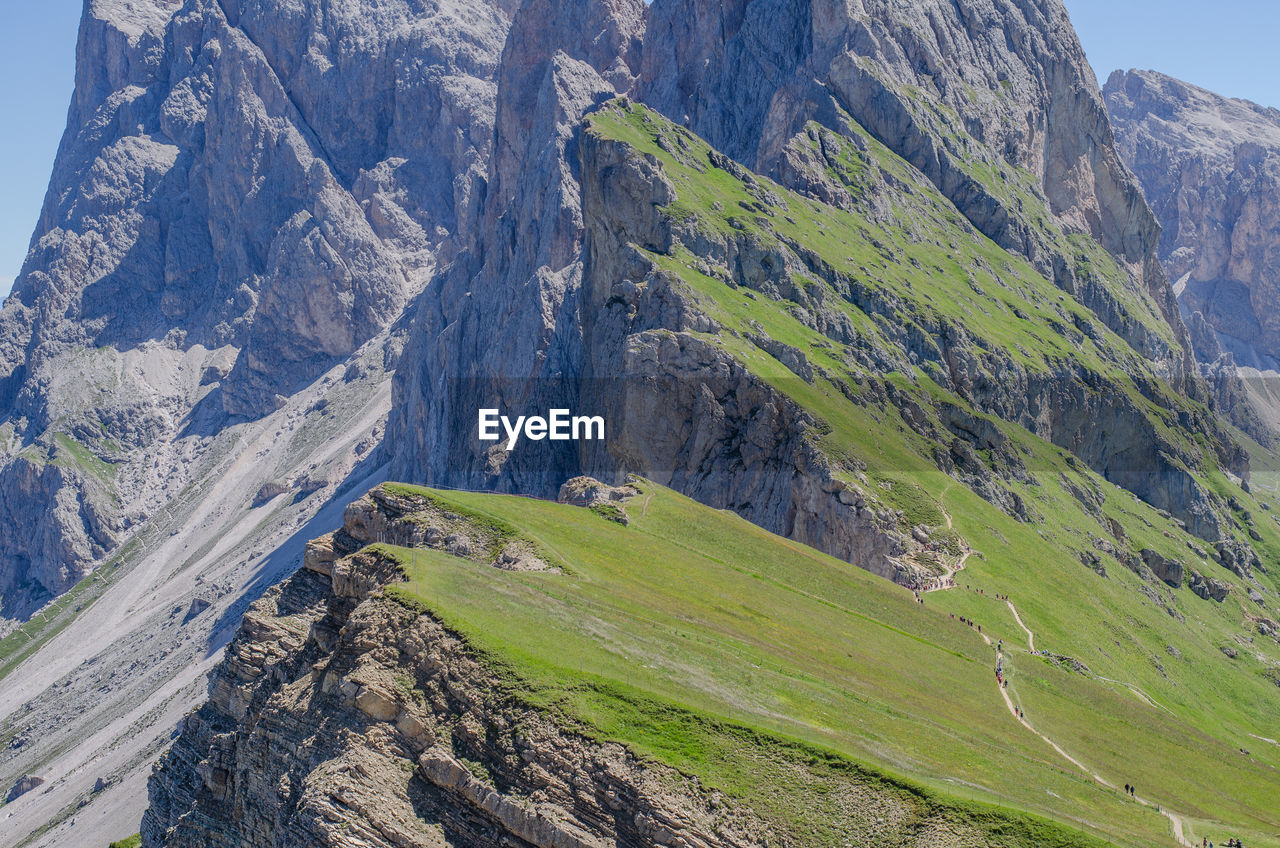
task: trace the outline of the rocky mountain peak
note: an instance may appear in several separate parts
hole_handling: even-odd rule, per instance
[[[563,444],[540,443],[512,463],[474,440],[476,409],[493,406],[526,412],[573,405],[576,375],[582,370],[577,301],[581,284],[584,231],[577,141],[582,118],[605,101],[630,88],[637,70],[647,11],[641,0],[578,0],[569,4],[533,0],[519,9],[504,51],[497,92],[494,153],[488,172],[488,195],[468,250],[419,301],[416,333],[407,354],[408,365],[397,374],[398,405],[389,430],[396,472],[407,479],[429,478],[463,486],[497,487],[552,493],[579,467],[572,450]]]
[[[1280,276],[1274,228],[1280,173],[1280,110],[1225,97],[1153,71],[1116,72],[1108,79],[1105,94],[1122,152],[1142,181],[1148,198],[1165,229],[1158,249],[1188,317],[1200,313],[1217,337],[1197,347],[1202,359],[1213,361],[1222,350],[1232,354],[1237,364],[1264,369],[1280,368],[1280,320],[1274,310]]]

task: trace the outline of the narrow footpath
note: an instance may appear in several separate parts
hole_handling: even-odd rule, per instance
[[[958,560],[954,565],[943,563],[944,575],[929,586],[923,589],[921,593],[928,593],[955,588],[955,578],[957,574],[965,569],[968,560],[974,552],[962,539],[960,545],[961,554]],[[951,515],[942,507],[942,513],[945,519],[947,530],[953,529],[953,521]]]
[[[1045,742],[1062,757],[1102,786],[1118,792],[1124,791],[1071,755],[1053,739],[1037,730],[1019,712],[1004,683],[997,677],[997,687],[1009,712],[1022,726]],[[1146,799],[1136,795],[1132,798],[1141,805],[1154,808],[1169,820],[1177,843],[1185,848],[1196,848],[1185,836],[1182,817]],[[1024,622],[1012,601],[1005,600],[1016,622],[1027,635],[1027,643],[1032,654],[1037,653],[1034,633]],[[975,552],[961,541],[962,554],[954,568],[947,567],[947,577],[951,578],[965,567],[968,559]],[[1002,667],[1004,658],[1002,648],[994,642],[988,634],[978,631],[981,638],[996,650],[998,662]],[[924,591],[939,591],[945,589],[955,588],[953,580],[943,580],[934,588]],[[948,530],[952,528],[952,517],[943,509]]]

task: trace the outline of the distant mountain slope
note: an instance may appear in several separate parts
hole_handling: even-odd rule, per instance
[[[1227,98],[1152,71],[1115,72],[1106,83],[1105,95],[1122,153],[1140,179],[1148,198],[1164,229],[1159,252],[1175,285],[1200,359],[1212,363],[1224,352],[1231,354],[1236,366],[1270,372],[1280,371],[1280,313],[1276,308],[1280,279],[1280,111],[1241,100]],[[1249,394],[1273,430],[1280,424],[1275,386],[1245,372]]]

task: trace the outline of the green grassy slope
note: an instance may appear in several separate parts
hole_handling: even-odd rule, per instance
[[[1193,816],[1224,819],[1254,844],[1274,845],[1280,780],[1275,758],[1240,756],[1235,724],[1265,727],[1263,705],[1247,704],[1233,717],[1186,716],[1179,685],[1155,683],[1140,645],[1113,646],[1111,662],[1093,661],[1090,644],[1105,640],[1078,623],[1086,615],[1100,628],[1108,608],[1143,616],[1123,586],[1082,601],[1078,583],[1055,564],[1020,573],[1011,552],[992,545],[959,576],[989,592],[935,592],[918,605],[909,592],[817,552],[648,483],[628,507],[632,524],[626,528],[583,509],[515,498],[405,489],[459,512],[483,516],[533,540],[566,574],[505,573],[435,551],[388,549],[404,566],[411,582],[392,591],[432,612],[509,672],[521,698],[562,712],[595,733],[692,774],[744,800],[812,845],[837,844],[823,826],[821,778],[787,779],[795,756],[819,769],[863,769],[899,792],[905,784],[956,816],[987,822],[993,805],[1055,819],[1065,831],[1025,817],[1019,826],[1038,833],[1028,844],[1053,844],[1077,829],[1125,845],[1170,845],[1167,820],[1095,782],[1011,718],[995,686],[993,649],[949,612],[966,613],[1012,650],[1012,692],[1040,730],[1113,783],[1137,783],[1147,797]],[[990,593],[1006,589],[1028,599],[1024,618],[1046,648],[1087,657],[1092,671],[1139,685],[1174,713],[1147,705],[1121,686],[1059,669],[1016,648],[1025,636]],[[945,499],[959,530],[1018,531],[1017,524],[958,486]],[[1010,546],[1030,544],[1025,528]]]
[[[1142,357],[1028,264],[978,234],[944,197],[851,121],[842,159],[816,129],[807,142],[822,146],[829,177],[861,201],[841,210],[720,164],[705,144],[643,108],[619,101],[591,117],[590,133],[626,144],[660,165],[678,197],[665,211],[683,234],[670,252],[647,254],[721,329],[700,335],[815,416],[817,443],[872,499],[906,512],[906,524],[927,523],[942,537],[943,514],[952,516],[955,537],[978,551],[959,579],[972,590],[930,595],[927,605],[976,619],[1009,646],[1015,697],[1040,728],[1112,784],[1136,783],[1148,797],[1183,813],[1188,837],[1240,835],[1273,845],[1280,830],[1280,746],[1266,740],[1280,738],[1280,643],[1266,632],[1280,586],[1280,504],[1266,484],[1249,488],[1218,470],[1218,459],[1229,451],[1227,430],[1201,406],[1169,388]],[[938,361],[910,359],[901,348],[904,330],[927,338],[964,336],[993,383],[1011,379],[1007,367],[1035,378],[1079,380],[1080,403],[1104,392],[1132,410],[1128,421],[1177,458],[1173,462],[1224,516],[1227,538],[1251,547],[1262,563],[1252,577],[1227,570],[1180,522],[1098,476],[1062,448],[976,409],[971,399],[944,387],[953,382]],[[901,717],[915,715],[899,704],[878,720],[859,714],[858,735],[832,727],[825,713],[776,729],[847,748],[870,760],[936,781],[981,786],[984,796],[1089,822],[1123,843],[1160,842],[1168,823],[1145,812],[1109,810],[1104,791],[1032,735],[1025,750],[977,754],[992,738],[936,748],[921,740],[961,738],[955,725],[924,730]],[[776,252],[806,252],[835,273],[836,283],[790,269],[791,290],[756,292],[737,284],[732,270],[684,246],[699,241],[689,233],[750,242]],[[962,409],[1004,440],[1000,450],[979,451],[995,485],[1027,507],[1019,521],[935,466],[950,437],[938,414],[947,405]],[[1149,549],[1232,587],[1225,603],[1210,602],[1125,566]],[[1159,329],[1150,298],[1114,278],[1123,273],[1090,239],[1072,235],[1080,257],[1145,322]],[[883,643],[859,661],[901,681],[929,662]],[[762,334],[795,347],[813,364],[816,377],[807,383],[752,340]],[[805,317],[820,309],[841,314],[857,332],[855,344],[836,345]],[[995,594],[1011,595],[1041,648],[1075,661],[1054,661],[1027,653],[1025,633]],[[788,716],[789,684],[771,701],[749,704],[751,718]],[[839,648],[787,634],[805,649],[790,657],[796,665]],[[1037,753],[1064,784],[1023,772],[1021,759]],[[908,421],[885,393],[910,397],[926,420]],[[902,702],[930,703],[921,679],[896,690]],[[957,683],[947,683],[948,707],[974,723]],[[1274,467],[1275,458],[1253,444],[1254,466]],[[894,686],[861,678],[867,688],[893,698]],[[721,660],[718,655],[691,664],[701,674]],[[995,693],[978,686],[972,693],[1000,707]],[[1009,784],[994,785],[992,774],[1008,772]],[[924,622],[901,628],[924,637]],[[997,709],[991,720],[1019,726]],[[865,351],[885,354],[868,366]],[[840,633],[829,620],[819,631]]]

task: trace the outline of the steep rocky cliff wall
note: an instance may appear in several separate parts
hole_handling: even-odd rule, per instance
[[[1280,319],[1274,307],[1280,282],[1280,240],[1275,225],[1280,195],[1280,110],[1221,96],[1152,71],[1116,72],[1109,78],[1104,91],[1121,150],[1142,183],[1149,201],[1164,227],[1159,250],[1191,324],[1203,319],[1213,333],[1200,339],[1196,350],[1205,361],[1214,362],[1220,350],[1231,353],[1237,365],[1270,370],[1280,369]]]
[[[147,0],[135,3],[94,0],[86,5],[79,38],[75,95],[47,197],[26,262],[0,315],[1,515],[11,525],[31,528],[0,543],[0,589],[9,615],[19,615],[25,602],[64,592],[185,485],[204,438],[240,420],[265,416],[385,330],[459,244],[460,227],[479,207],[492,139],[497,64],[509,23],[508,3],[348,3],[324,10],[317,4]],[[149,473],[156,455],[166,456],[164,474]]]
[[[583,117],[606,100],[632,87],[647,11],[642,1],[575,0],[571,3],[530,2],[520,7],[503,55],[499,77],[495,153],[488,172],[489,190],[466,251],[418,302],[406,365],[397,375],[397,411],[388,426],[394,473],[403,479],[428,480],[447,485],[551,494],[581,467],[573,448],[545,441],[511,456],[476,440],[476,415],[479,408],[500,407],[514,415],[543,414],[551,407],[576,408],[577,379],[583,368],[578,303],[582,280],[583,217],[577,144]]]

